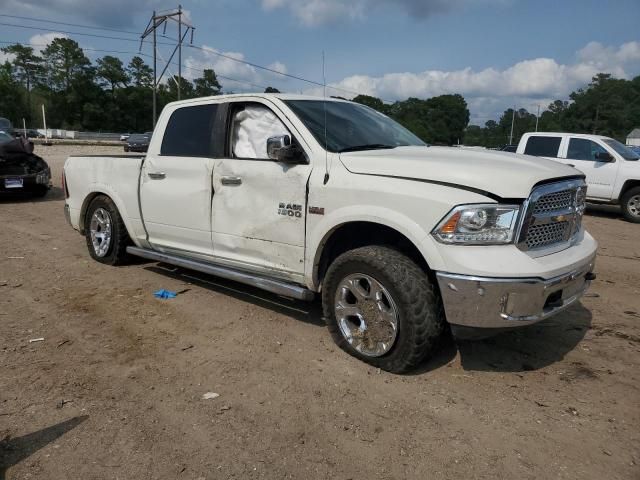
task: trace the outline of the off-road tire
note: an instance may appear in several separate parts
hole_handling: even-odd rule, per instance
[[[636,196],[640,196],[640,187],[633,187],[625,192],[622,196],[620,202],[623,214],[626,220],[635,223],[640,223],[640,215],[635,215],[629,210],[628,205],[630,199]]]
[[[395,373],[402,373],[413,369],[437,351],[446,329],[446,323],[441,299],[437,290],[429,279],[427,274],[412,260],[398,251],[385,246],[367,246],[349,251],[341,255],[331,263],[323,282],[322,298],[324,318],[334,341],[342,350],[359,359],[383,370]],[[392,296],[398,311],[398,329],[395,343],[387,353],[379,357],[365,356],[353,348],[343,335],[337,322],[334,307],[337,287],[343,278],[354,273],[361,273],[371,276],[383,285]]]
[[[113,266],[125,264],[130,258],[126,251],[126,247],[132,244],[130,238],[123,221],[114,202],[108,196],[100,195],[93,199],[87,209],[84,226],[87,247],[92,258],[98,262]],[[98,208],[102,208],[108,212],[112,221],[112,228],[111,243],[106,254],[101,257],[97,255],[94,249],[91,237],[90,226],[91,219],[94,213]]]

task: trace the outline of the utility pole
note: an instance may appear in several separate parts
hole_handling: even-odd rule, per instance
[[[514,105],[512,112],[512,118],[511,129],[509,139],[509,145],[512,145],[513,143],[513,135],[515,116],[515,107]]]
[[[183,13],[182,7],[180,4],[177,10],[160,13],[154,11],[145,30],[141,35],[140,50],[145,39],[152,34],[153,40],[153,68],[154,72],[153,93],[153,123],[154,129],[157,118],[157,89],[176,52],[178,52],[178,80],[175,81],[177,88],[177,100],[181,99],[182,61],[182,45],[188,33],[191,32],[190,44],[193,44],[193,36],[195,27],[187,23],[182,19]],[[157,29],[164,25],[165,32],[168,20],[174,20],[178,25],[178,32],[177,43],[173,51],[169,57],[160,75],[157,74]],[[183,34],[183,26],[186,27]]]
[[[540,106],[538,103],[537,110],[536,123],[535,132],[539,131],[538,130],[538,125],[540,114]]]
[[[180,4],[178,7],[178,76],[179,80],[177,86],[177,96],[179,101],[181,98],[181,81],[182,77],[181,74],[182,54],[181,56],[182,50],[182,41],[181,37],[182,33],[182,7]]]

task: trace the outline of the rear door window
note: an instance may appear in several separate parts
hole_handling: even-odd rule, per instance
[[[524,153],[528,155],[547,157],[558,157],[559,148],[561,143],[561,137],[541,136],[532,136],[528,138]]]
[[[161,146],[160,155],[167,156],[196,157],[213,157],[213,144],[214,126],[218,105],[213,104],[179,107],[172,113],[165,130]]]
[[[592,140],[580,138],[570,138],[567,154],[567,159],[591,161],[601,161],[597,159],[597,154],[602,152],[607,153],[606,149]]]

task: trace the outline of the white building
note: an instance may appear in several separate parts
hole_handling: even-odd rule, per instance
[[[626,144],[629,145],[636,146],[640,146],[640,128],[636,128],[630,132],[626,139]]]

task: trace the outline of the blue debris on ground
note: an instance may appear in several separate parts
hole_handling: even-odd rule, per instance
[[[176,297],[178,293],[168,290],[162,289],[157,291],[153,294],[156,298],[163,299],[171,299]]]

